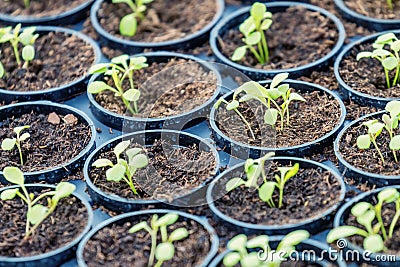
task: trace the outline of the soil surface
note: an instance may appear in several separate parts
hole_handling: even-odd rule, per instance
[[[247,51],[246,57],[237,63],[260,69],[287,69],[305,65],[315,61],[323,57],[329,53],[335,45],[338,38],[338,32],[333,21],[317,12],[309,11],[302,7],[290,7],[285,12],[273,13],[273,22],[271,27],[265,32],[270,56],[270,62],[263,65],[259,64],[250,51]],[[243,36],[237,28],[228,31],[225,35],[220,38],[219,46],[221,51],[227,58],[231,57],[236,48],[244,44],[242,40]]]
[[[296,175],[287,181],[284,191],[283,204],[281,208],[270,208],[268,204],[260,200],[257,190],[246,188],[244,185],[229,192],[214,202],[216,207],[224,214],[239,221],[255,224],[270,225],[296,223],[318,216],[326,210],[338,203],[340,196],[340,185],[336,178],[330,173],[319,168],[315,169],[303,169],[300,162],[300,170]],[[240,177],[246,180],[246,176],[242,169],[237,169],[222,179],[213,192],[226,192],[224,188],[228,179],[235,177]],[[275,181],[272,175],[279,174],[277,167],[283,166],[280,163],[274,162],[266,167],[268,181]],[[279,200],[279,190],[276,189],[273,198],[274,203],[277,204]],[[258,184],[262,183],[261,177]],[[294,161],[290,166],[295,163]]]
[[[255,139],[253,139],[250,131],[234,111],[227,111],[222,103],[216,113],[216,123],[219,129],[227,136],[238,142],[263,147],[286,147],[298,145],[313,141],[323,136],[331,131],[338,124],[341,114],[339,103],[331,96],[315,92],[300,93],[307,102],[294,101],[290,105],[290,126],[285,126],[283,132],[274,129],[263,121],[265,110],[256,100],[243,104],[239,110],[250,124],[252,129],[255,134]],[[280,128],[280,118],[275,125]]]
[[[31,0],[29,8],[26,8],[23,0],[16,0],[6,1],[2,0],[4,1],[0,1],[0,13],[7,14],[14,16],[25,16],[40,17],[57,15],[70,10],[79,6],[89,1],[87,0],[54,0],[50,1],[46,0]]]
[[[15,166],[20,168],[25,172],[30,172],[44,170],[61,165],[68,162],[79,154],[88,144],[91,138],[91,131],[89,126],[84,122],[78,121],[76,117],[71,114],[64,116],[53,113],[59,120],[59,124],[53,124],[48,122],[49,118],[48,114],[40,114],[36,112],[32,112],[18,116],[14,116],[6,119],[0,122],[0,142],[7,138],[15,138],[14,127],[28,125],[31,127],[21,132],[21,134],[26,133],[30,133],[30,138],[22,142],[22,152],[24,160],[24,165],[20,166],[19,150],[15,148],[10,151],[6,151],[0,150],[0,170],[7,166]]]
[[[130,228],[141,221],[147,221],[150,226],[151,217],[147,215],[142,215],[139,221],[131,220],[120,225],[116,224],[103,228],[92,237],[85,246],[83,255],[86,263],[89,267],[100,266],[147,266],[150,253],[151,241],[150,235],[144,230],[133,234],[127,233]],[[177,223],[168,227],[168,234],[177,228],[184,227],[189,231],[189,236],[182,240],[174,242],[175,250],[175,254],[172,260],[166,262],[162,265],[174,267],[186,267],[199,266],[207,255],[211,247],[210,236],[206,230],[197,222],[190,220],[186,220],[180,217]],[[158,242],[160,242],[160,232],[158,235]]]
[[[146,68],[134,72],[134,78],[135,88],[139,89],[141,93],[138,103],[138,107],[139,113],[133,116],[142,117],[158,118],[181,114],[189,111],[207,102],[214,94],[217,88],[217,82],[215,74],[211,71],[207,71],[198,63],[188,60],[174,58],[165,63],[152,63]],[[116,97],[112,91],[104,91],[95,97],[97,102],[106,109],[121,115],[132,115],[126,108],[120,97]],[[104,78],[110,86],[115,86],[111,78],[107,76]],[[130,89],[128,81],[124,85],[124,90]]]
[[[12,47],[9,43],[0,45],[0,50],[4,51],[0,55],[0,60],[3,64],[7,73],[0,81],[0,88],[5,88],[6,90],[19,91],[33,91],[44,90],[68,84],[84,76],[94,61],[94,51],[92,47],[83,40],[75,36],[59,32],[51,32],[46,34],[41,34],[35,43],[35,47],[36,55],[34,60],[30,63],[28,68],[19,67],[16,62]]]
[[[352,10],[358,13],[369,17],[382,19],[395,20],[395,19],[400,20],[400,4],[396,1],[392,1],[393,5],[393,9],[390,9],[388,5],[387,6],[387,1],[363,0],[344,0],[346,6]]]
[[[393,154],[389,147],[390,139],[389,135],[385,129],[384,129],[381,134],[377,139],[378,148],[380,149],[385,160],[385,163],[382,163],[381,159],[373,144],[371,144],[370,149],[362,150],[358,148],[356,144],[357,138],[359,136],[367,133],[367,127],[362,125],[362,123],[374,118],[368,118],[370,119],[365,119],[361,122],[348,129],[342,137],[339,143],[339,151],[345,161],[346,161],[354,167],[361,170],[372,173],[395,176],[396,175],[400,175],[400,164],[395,162]],[[399,128],[395,129],[395,135],[400,134],[400,129]],[[400,159],[400,153],[397,152],[398,159]],[[381,120],[381,115],[375,118]]]
[[[23,240],[25,232],[27,205],[17,196],[14,200],[0,201],[0,220],[3,226],[0,235],[0,256],[15,257],[31,256],[49,252],[66,245],[73,241],[83,230],[87,224],[87,210],[80,200],[73,197],[69,197],[60,201],[55,211],[39,227],[35,234],[26,240]],[[40,204],[47,205],[43,200]],[[35,196],[39,195],[35,192]]]
[[[349,55],[343,58],[339,68],[340,75],[345,83],[354,90],[377,97],[388,98],[400,98],[400,84],[397,85],[388,89],[386,83],[385,74],[382,65],[377,59],[365,58],[359,61],[355,60],[358,53],[364,51],[373,51],[372,44],[363,44],[355,47],[350,51]],[[395,74],[395,70],[390,72],[390,81],[393,81]]]
[[[152,146],[144,147],[144,153],[149,157],[149,163],[147,167],[143,169],[139,169],[134,176],[135,186],[139,195],[135,195],[127,184],[123,182],[120,183],[107,181],[105,173],[107,168],[92,168],[89,173],[90,178],[98,188],[107,193],[130,199],[160,199],[162,198],[170,200],[187,193],[207,181],[215,175],[215,167],[216,161],[212,153],[199,150],[197,146],[187,147],[180,147],[172,146],[169,142],[157,140]],[[99,158],[107,158],[116,163],[116,159],[112,150],[99,154]],[[137,144],[131,144],[131,147],[142,147]]]
[[[166,0],[162,1],[154,1],[147,5],[147,10],[144,19],[139,22],[136,34],[132,37],[119,35],[119,25],[121,18],[130,13],[130,8],[125,4],[113,4],[107,1],[102,4],[97,14],[100,24],[107,32],[120,38],[143,42],[151,42],[156,43],[183,38],[199,31],[209,24],[213,19],[216,13],[217,7],[215,0],[187,0],[181,1]]]

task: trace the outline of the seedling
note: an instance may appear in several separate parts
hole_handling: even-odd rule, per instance
[[[231,58],[234,61],[238,61],[244,58],[246,54],[247,50],[250,50],[255,57],[259,63],[264,64],[269,62],[269,54],[268,47],[264,31],[268,30],[272,24],[272,13],[267,11],[265,4],[257,2],[252,5],[250,11],[250,15],[239,27],[240,32],[245,36],[242,41],[246,44],[237,48],[234,52]]]
[[[364,58],[370,58],[377,59],[381,63],[384,70],[387,88],[395,87],[400,81],[400,59],[399,55],[400,47],[400,40],[396,37],[394,33],[387,33],[378,37],[373,44],[374,51],[372,52],[367,51],[361,52],[357,54],[357,60]],[[392,83],[389,76],[389,71],[393,71],[391,70],[396,70]],[[392,52],[391,52],[385,48],[389,47]]]
[[[257,236],[249,240],[247,236],[243,234],[240,234],[234,237],[228,242],[227,247],[230,251],[224,258],[223,261],[224,266],[229,267],[235,266],[238,264],[243,267],[279,267],[281,263],[287,259],[295,250],[295,247],[310,236],[308,232],[304,230],[296,230],[286,235],[280,242],[275,250],[272,250],[269,245],[269,237],[266,235]]]
[[[19,152],[20,161],[21,165],[24,165],[24,162],[22,152],[22,142],[26,140],[30,137],[30,133],[23,133],[21,136],[21,132],[26,129],[30,128],[29,124],[24,126],[16,127],[13,130],[17,137],[13,138],[7,138],[3,140],[1,145],[1,149],[5,151],[9,151],[17,147],[17,148]]]
[[[378,203],[374,206],[367,202],[360,202],[353,206],[350,213],[355,217],[357,221],[363,228],[345,225],[346,226],[340,226],[331,230],[327,237],[327,242],[331,243],[339,239],[357,235],[364,237],[363,245],[364,249],[374,253],[388,250],[384,245],[385,241],[393,237],[394,229],[400,216],[400,193],[394,188],[388,188],[381,191],[378,195]],[[388,232],[386,229],[382,219],[382,205],[395,202],[396,212],[391,221]]]
[[[147,9],[146,5],[154,1],[152,0],[112,0],[112,3],[126,3],[129,7],[131,10],[133,12],[129,14],[124,16],[121,20],[119,26],[120,33],[125,36],[129,36],[131,37],[135,35],[137,30],[138,22],[140,20],[144,19],[144,13]]]
[[[24,2],[25,8],[29,8],[30,6],[30,0],[24,0]]]
[[[144,230],[150,234],[152,242],[151,243],[151,250],[148,263],[148,267],[153,266],[155,258],[157,261],[154,267],[161,267],[164,262],[172,259],[175,253],[175,248],[173,243],[176,241],[182,240],[188,237],[189,233],[187,229],[182,227],[178,228],[173,231],[168,235],[167,227],[175,224],[179,217],[176,213],[169,213],[159,218],[156,214],[152,216],[151,222],[149,227],[147,221],[143,221],[137,224],[130,228],[129,233],[135,233],[139,231]],[[161,242],[157,243],[158,239],[158,235],[159,229],[161,236]]]
[[[92,94],[97,94],[103,91],[108,90],[114,92],[115,96],[120,97],[131,114],[138,114],[138,105],[137,103],[140,97],[140,91],[135,88],[133,77],[135,69],[137,70],[148,67],[147,61],[146,57],[130,57],[127,55],[122,55],[112,59],[110,63],[102,63],[92,66],[89,71],[92,75],[98,73],[107,76],[111,76],[114,86],[113,87],[102,81],[95,81],[89,84],[88,88],[88,92]],[[129,81],[129,89],[124,92],[123,86],[126,79]],[[133,103],[133,108],[131,104],[131,103]]]
[[[390,10],[393,10],[393,5],[392,0],[387,0],[387,4]]]
[[[385,124],[380,122],[377,120],[370,120],[368,121],[363,123],[362,125],[366,126],[368,129],[368,133],[364,135],[360,135],[357,139],[357,147],[360,149],[369,149],[372,142],[381,159],[383,163],[385,162],[384,158],[377,144],[376,140],[378,137],[382,132],[385,126]]]
[[[58,184],[55,190],[43,193],[35,198],[33,193],[29,193],[26,188],[24,182],[24,176],[21,170],[15,167],[5,167],[3,170],[3,175],[8,182],[21,186],[19,188],[4,190],[1,194],[1,200],[5,201],[13,199],[17,196],[23,200],[27,205],[25,237],[26,238],[33,234],[43,221],[51,215],[55,210],[60,200],[69,196],[73,193],[76,187],[72,184],[67,182],[62,182]],[[47,198],[47,206],[37,203],[41,200]]]
[[[106,177],[107,181],[119,182],[123,181],[127,183],[131,189],[134,194],[138,194],[133,181],[133,177],[138,169],[145,168],[148,164],[148,159],[145,154],[141,154],[142,150],[141,148],[132,148],[128,149],[131,143],[128,139],[127,141],[123,141],[116,145],[113,151],[117,159],[117,163],[113,165],[113,162],[108,159],[102,158],[96,160],[92,165],[97,168],[110,167],[106,172]],[[125,152],[127,160],[120,158],[120,155]]]
[[[242,178],[238,177],[233,178],[228,181],[226,185],[226,191],[229,192],[238,187],[244,185],[248,188],[256,188],[258,191],[260,199],[268,204],[271,208],[276,206],[272,198],[276,187],[279,191],[279,197],[278,208],[282,208],[284,189],[285,185],[288,180],[296,175],[299,169],[299,164],[297,163],[290,167],[278,167],[278,171],[280,172],[280,175],[274,175],[275,181],[267,181],[267,177],[265,171],[265,161],[275,155],[272,151],[264,156],[256,160],[251,159],[247,159],[244,166],[244,170],[247,176],[247,180],[243,180]],[[257,184],[261,176],[264,183],[260,186]]]

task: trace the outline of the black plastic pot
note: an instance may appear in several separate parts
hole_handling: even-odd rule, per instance
[[[199,31],[183,38],[161,42],[144,42],[128,40],[115,36],[107,32],[100,24],[97,15],[102,3],[110,0],[98,0],[92,5],[90,17],[93,27],[100,37],[99,41],[101,45],[120,50],[130,54],[140,53],[144,51],[144,49],[151,49],[154,51],[187,49],[202,45],[207,39],[211,30],[221,17],[224,10],[224,0],[216,0],[217,8],[216,13],[212,21],[205,27]]]
[[[150,53],[136,54],[135,56],[145,56],[149,64],[156,62],[167,62],[172,58],[191,60],[196,62],[204,67],[204,69],[212,71],[215,75],[217,82],[217,87],[215,92],[211,98],[201,105],[187,112],[176,115],[157,118],[144,118],[121,115],[110,111],[98,104],[93,95],[89,93],[87,93],[90,103],[90,107],[93,114],[99,121],[110,127],[128,132],[150,129],[169,129],[180,130],[192,126],[202,120],[206,119],[212,106],[216,100],[220,93],[220,88],[222,81],[221,76],[214,66],[193,56],[178,53],[168,52],[152,52]],[[97,75],[92,76],[89,83],[102,78],[98,73]]]
[[[334,0],[336,8],[340,14],[344,18],[354,23],[359,26],[363,26],[364,27],[378,32],[393,29],[400,29],[400,20],[396,20],[382,19],[370,17],[356,12],[352,10],[346,6],[343,0]]]
[[[184,221],[192,220],[202,225],[209,234],[211,238],[211,245],[210,250],[207,256],[199,267],[204,267],[208,266],[208,264],[218,252],[219,243],[219,239],[214,229],[207,221],[207,220],[194,215],[189,214],[184,212],[174,210],[158,209],[151,210],[140,211],[123,214],[109,219],[98,225],[88,233],[79,245],[77,252],[77,259],[79,267],[85,267],[87,266],[84,259],[83,254],[85,246],[90,239],[92,237],[101,229],[114,224],[118,224],[119,225],[131,220],[135,217],[140,217],[156,214],[163,215],[171,212],[179,215],[179,218],[183,218]]]
[[[107,208],[114,211],[119,211],[126,212],[139,210],[145,206],[166,207],[170,208],[174,206],[187,207],[205,204],[206,192],[211,180],[215,177],[213,175],[199,187],[194,189],[190,192],[176,198],[171,201],[160,199],[135,200],[131,199],[127,199],[114,194],[105,193],[93,184],[90,178],[89,173],[92,168],[92,164],[102,152],[109,151],[117,144],[124,140],[131,140],[132,143],[137,143],[144,146],[151,146],[155,140],[170,140],[172,145],[186,147],[195,144],[203,151],[211,151],[215,157],[216,165],[214,171],[216,176],[219,171],[219,156],[215,148],[205,140],[201,138],[191,134],[183,132],[168,130],[150,130],[127,134],[113,139],[99,147],[89,156],[85,164],[83,171],[89,194],[94,201]]]
[[[61,13],[56,15],[38,17],[32,16],[14,16],[2,13],[0,13],[0,22],[3,22],[4,24],[15,25],[20,23],[24,26],[49,25],[69,25],[74,24],[86,18],[86,13],[90,8],[94,0],[87,0],[86,2],[70,10]]]
[[[366,263],[371,264],[372,261],[374,266],[386,266],[384,267],[400,266],[400,256],[396,255],[390,255],[391,257],[395,257],[395,261],[387,259],[388,254],[378,253],[368,253],[362,248],[350,242],[346,239],[342,239],[341,247],[346,251],[351,250],[354,252],[358,252],[359,257],[358,261],[356,257],[357,263]],[[376,201],[379,192],[385,189],[384,187],[375,190],[363,193],[353,198],[341,207],[335,216],[333,224],[333,228],[345,225],[345,220],[349,217],[352,207],[356,204],[363,201],[369,202],[375,199]],[[391,186],[391,188],[395,188],[399,191],[400,186]],[[386,261],[384,260],[386,256]]]
[[[89,231],[92,225],[93,219],[93,212],[91,206],[86,199],[77,193],[73,193],[72,195],[81,201],[84,205],[86,209],[88,214],[87,219],[87,223],[85,227],[79,235],[71,242],[59,248],[46,253],[33,256],[21,257],[6,257],[0,256],[0,266],[15,267],[25,267],[48,266],[58,266],[67,260],[73,257],[79,242]],[[28,191],[32,190],[37,191],[50,188],[53,189],[56,187],[52,185],[36,184],[26,184],[26,186],[29,190]],[[13,186],[5,187],[0,189],[0,193],[5,190],[15,188],[19,188],[18,184]]]
[[[374,119],[380,119],[385,112],[385,111],[378,112],[366,115],[350,123],[343,128],[338,135],[334,143],[334,151],[339,163],[339,169],[342,174],[348,177],[352,177],[362,183],[369,182],[374,185],[381,187],[391,185],[400,184],[400,175],[395,176],[391,176],[373,173],[367,172],[357,168],[353,166],[348,162],[344,159],[340,152],[339,144],[345,133],[349,129],[358,125],[362,121],[367,118]]]
[[[300,157],[312,154],[321,150],[328,145],[331,144],[337,134],[343,125],[346,115],[346,109],[341,99],[333,92],[321,86],[301,81],[297,81],[288,79],[284,81],[292,87],[301,92],[320,91],[322,95],[324,93],[333,97],[340,104],[341,117],[338,125],[326,135],[314,141],[303,144],[297,146],[276,148],[272,147],[261,147],[248,145],[231,139],[218,128],[216,120],[216,114],[217,110],[213,106],[210,115],[210,123],[212,135],[215,140],[217,145],[232,156],[244,159],[251,158],[258,158],[263,154],[269,151],[274,151],[277,156],[295,156]],[[233,92],[229,92],[223,96],[228,101],[232,99]],[[270,83],[270,81],[261,81],[260,84],[264,86]]]
[[[339,69],[340,69],[341,62],[345,57],[349,55],[354,48],[359,46],[359,45],[371,43],[371,44],[375,41],[377,37],[385,33],[386,32],[382,32],[364,37],[350,44],[344,48],[340,54],[336,59],[334,65],[334,73],[337,80],[339,84],[339,88],[344,99],[350,99],[355,102],[363,106],[371,106],[379,108],[384,109],[387,103],[394,100],[399,100],[395,98],[387,98],[377,97],[360,92],[355,90],[350,86],[344,82],[340,75]],[[393,32],[400,38],[400,30],[387,31],[389,32]]]
[[[44,170],[24,173],[26,183],[44,181],[48,183],[57,183],[64,177],[83,167],[85,161],[89,154],[94,150],[95,146],[96,131],[93,123],[87,115],[80,111],[69,106],[47,101],[36,101],[34,102],[25,102],[4,106],[0,108],[0,121],[1,121],[12,116],[16,117],[34,111],[46,114],[53,112],[62,115],[73,114],[79,121],[84,122],[90,127],[92,136],[86,148],[75,157],[68,162],[61,165]],[[0,183],[9,184],[4,177],[2,171],[0,171]]]
[[[336,255],[334,253],[330,254],[326,253],[332,250],[327,245],[312,239],[308,239],[303,241],[298,245],[296,247],[296,252],[291,255],[292,259],[304,260],[310,263],[325,267],[332,266],[332,264],[341,267],[346,267],[347,265],[342,258],[340,254]],[[227,250],[220,254],[210,263],[209,267],[219,267],[223,266],[223,258],[231,251]],[[285,236],[269,236],[269,244],[272,249],[276,249],[279,243],[283,238]],[[274,256],[277,257],[277,255]]]
[[[318,71],[326,68],[338,53],[344,42],[346,33],[343,25],[337,17],[322,8],[310,4],[291,2],[285,2],[277,1],[279,2],[266,3],[267,8],[271,13],[282,12],[292,6],[301,6],[309,10],[320,13],[324,16],[330,18],[336,25],[338,32],[338,39],[335,46],[333,48],[328,54],[314,62],[298,67],[286,69],[264,70],[245,66],[232,61],[220,52],[220,47],[218,39],[228,31],[237,27],[249,16],[250,6],[242,8],[223,19],[212,29],[210,36],[210,44],[213,52],[217,59],[217,61],[235,68],[242,72],[254,80],[259,80],[271,78],[277,74],[283,72],[288,72],[291,78],[295,78],[308,75],[313,71]]]
[[[286,234],[292,231],[301,229],[309,231],[311,233],[315,233],[319,232],[325,228],[333,217],[334,213],[344,199],[345,195],[345,184],[338,173],[329,167],[320,163],[310,160],[292,157],[275,157],[269,160],[278,161],[283,164],[289,164],[297,161],[302,169],[307,168],[307,169],[316,168],[321,170],[328,171],[338,180],[341,186],[341,191],[336,193],[340,195],[340,200],[328,209],[317,216],[309,218],[297,223],[268,225],[256,224],[244,222],[230,217],[229,214],[224,214],[215,206],[214,201],[226,194],[225,184],[230,179],[231,179],[237,170],[242,171],[244,167],[244,163],[238,164],[228,169],[222,173],[212,182],[207,191],[207,202],[216,220],[219,221],[231,229],[237,231],[250,235],[255,234],[260,234],[277,235]]]
[[[13,91],[0,88],[0,100],[6,103],[10,103],[13,101],[18,101],[20,102],[25,101],[44,100],[48,100],[56,102],[60,102],[69,99],[73,97],[77,94],[85,91],[89,80],[89,73],[72,82],[61,86],[44,90],[34,91]],[[95,58],[93,64],[99,63],[102,55],[99,47],[97,43],[87,36],[77,31],[70,29],[58,27],[48,26],[38,26],[35,31],[41,35],[45,33],[52,32],[60,32],[76,36],[83,40],[90,45],[93,49],[94,54]]]

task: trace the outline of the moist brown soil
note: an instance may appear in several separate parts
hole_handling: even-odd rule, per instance
[[[194,145],[190,147],[180,147],[172,146],[169,142],[156,140],[152,146],[143,147],[145,153],[149,159],[149,163],[147,167],[143,169],[139,169],[134,176],[135,186],[138,191],[138,195],[134,194],[126,183],[107,182],[105,173],[107,168],[92,168],[89,173],[90,178],[97,187],[108,194],[113,194],[130,199],[159,199],[164,198],[170,200],[187,193],[207,181],[215,174],[214,172],[216,161],[212,153],[201,151]],[[99,158],[107,158],[115,163],[117,162],[112,150],[99,154]],[[137,144],[131,144],[131,147],[142,147]]]
[[[270,225],[295,223],[318,216],[326,210],[338,203],[340,196],[340,185],[336,178],[327,171],[320,169],[303,169],[300,162],[300,169],[298,173],[285,184],[283,203],[282,208],[270,208],[268,204],[260,200],[257,190],[249,189],[242,186],[231,191],[218,200],[214,202],[216,207],[224,214],[239,221],[255,224]],[[219,184],[220,192],[224,192],[225,185],[228,180],[233,177],[240,177],[246,180],[247,178],[242,169],[237,169],[231,174],[223,178]],[[267,169],[267,180],[274,181],[273,175],[278,174],[277,167],[283,166],[277,162],[273,162],[270,169]],[[279,191],[276,189],[272,200],[277,204],[279,199]],[[259,184],[263,183],[261,178]]]
[[[255,139],[253,139],[249,130],[236,113],[232,111],[227,111],[223,103],[216,113],[216,122],[218,127],[225,135],[234,140],[242,143],[262,147],[286,147],[298,145],[313,141],[323,136],[332,130],[338,124],[341,115],[340,106],[334,98],[328,95],[324,94],[319,95],[317,91],[306,93],[300,93],[307,102],[293,102],[290,106],[290,126],[285,126],[284,131],[274,130],[271,126],[264,123],[264,109],[257,101],[250,101],[248,105],[244,104],[239,110],[250,124],[252,129],[255,134]],[[280,119],[278,119],[277,126],[280,127]]]
[[[151,216],[146,215],[142,215],[139,221],[133,221],[126,222],[120,225],[116,224],[104,228],[99,231],[89,240],[84,249],[83,256],[86,263],[89,267],[100,266],[147,266],[150,253],[151,241],[150,235],[145,231],[140,231],[134,234],[127,233],[130,228],[141,221],[146,221],[150,225]],[[184,227],[189,231],[189,236],[185,239],[174,242],[175,252],[173,259],[164,263],[163,265],[172,267],[199,266],[207,255],[211,247],[210,236],[206,230],[198,223],[192,220],[184,220],[181,216],[177,223],[168,227],[168,234],[177,228]],[[159,236],[157,242],[161,241]]]
[[[73,35],[69,35],[59,32],[50,32],[40,36],[35,43],[35,47],[36,55],[34,60],[30,63],[28,68],[18,67],[15,58],[12,47],[9,43],[0,45],[1,54],[0,59],[4,66],[7,74],[0,81],[0,88],[12,91],[33,91],[44,90],[68,84],[84,76],[94,61],[94,51],[92,47],[83,40]]]
[[[354,47],[348,56],[344,57],[339,68],[340,75],[345,83],[354,90],[377,97],[388,98],[400,98],[400,84],[397,85],[388,89],[386,85],[386,81],[384,71],[382,66],[379,60],[367,58],[357,61],[356,57],[359,52],[366,51],[373,51],[372,44],[363,44]],[[390,73],[390,80],[393,81],[395,70]]]
[[[30,7],[25,9],[24,0],[16,0],[6,1],[2,0],[4,1],[0,1],[0,13],[7,14],[14,16],[27,16],[40,17],[56,15],[63,13],[83,4],[89,0],[54,0],[50,1],[46,0],[36,0],[30,1]]]
[[[393,1],[393,9],[390,9],[388,5],[387,6],[387,1],[363,0],[344,0],[345,5],[352,10],[358,13],[369,17],[382,19],[386,19],[391,20],[400,19],[400,5],[397,1]]]
[[[327,55],[333,48],[338,38],[338,32],[333,21],[317,12],[309,11],[302,7],[290,7],[284,12],[277,12],[273,14],[273,24],[266,32],[266,37],[270,55],[270,62],[261,66],[249,50],[245,57],[238,63],[247,66],[266,70],[273,69],[287,69],[305,65],[313,62]],[[231,57],[236,48],[244,44],[242,40],[243,36],[237,28],[229,30],[220,40],[219,45],[222,52],[227,58]]]
[[[80,200],[73,197],[69,197],[60,201],[55,211],[43,222],[34,235],[24,241],[23,239],[25,232],[27,206],[18,196],[15,200],[0,201],[0,220],[2,223],[2,230],[0,233],[0,256],[13,257],[18,257],[31,256],[46,253],[66,245],[73,241],[82,231],[87,224],[88,213],[85,207]],[[44,200],[41,204],[47,205]]]
[[[393,154],[389,147],[390,139],[389,135],[385,129],[382,133],[377,139],[377,143],[385,160],[385,163],[382,162],[378,153],[372,143],[370,149],[362,150],[357,147],[356,142],[358,136],[365,134],[367,134],[367,127],[361,124],[364,122],[374,118],[369,118],[358,123],[347,130],[342,137],[339,143],[339,151],[345,161],[346,161],[354,167],[361,170],[372,173],[384,175],[392,175],[390,176],[400,175],[400,164],[395,162]],[[400,129],[399,128],[395,129],[395,135],[400,134]],[[400,159],[398,151],[396,156]],[[379,120],[381,116],[375,118]]]
[[[215,0],[187,0],[181,1],[166,0],[162,1],[154,1],[148,5],[145,18],[139,22],[136,34],[132,37],[119,35],[119,25],[121,18],[130,13],[130,8],[125,4],[113,4],[106,1],[102,4],[97,14],[101,26],[109,33],[120,38],[143,42],[163,42],[183,38],[199,31],[209,24],[213,19],[216,13],[217,7]]]
[[[189,60],[174,58],[165,63],[152,63],[146,68],[134,72],[134,77],[135,87],[142,91],[138,104],[139,113],[133,116],[156,118],[177,115],[187,112],[203,104],[213,96],[217,87],[217,81],[214,72],[204,70],[200,64]],[[96,101],[105,108],[120,115],[132,115],[126,108],[120,97],[116,97],[111,91],[104,91],[96,96]],[[110,86],[114,86],[112,79],[109,77],[103,77]],[[123,84],[124,90],[130,89],[129,82]]]
[[[6,151],[0,150],[0,170],[7,166],[16,166],[20,168],[25,172],[30,172],[44,170],[61,165],[68,162],[79,154],[88,144],[91,138],[91,132],[90,128],[85,122],[79,121],[75,123],[68,123],[63,120],[67,116],[59,115],[60,121],[59,125],[54,125],[48,122],[48,114],[40,114],[35,112],[31,112],[20,116],[13,116],[0,122],[0,140],[2,141],[6,138],[14,138],[15,136],[13,129],[18,126],[30,125],[29,129],[24,130],[21,134],[26,132],[30,134],[30,138],[22,142],[22,152],[24,160],[24,165],[20,166],[20,160],[18,151],[15,147],[12,151]]]

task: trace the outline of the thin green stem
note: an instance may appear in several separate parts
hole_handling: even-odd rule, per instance
[[[52,196],[56,193],[53,191],[51,192],[47,192],[39,196],[35,199],[33,200],[31,204],[32,206],[36,204],[36,203],[42,199],[47,196]]]
[[[134,185],[132,180],[130,178],[129,180],[125,177],[123,177],[123,179],[129,186],[134,194],[136,195],[138,194],[136,189]]]
[[[161,226],[160,229],[161,234],[162,242],[166,242],[168,241],[168,237],[167,230],[166,226]]]
[[[157,235],[158,229],[154,229],[156,230],[151,231],[151,240],[152,238],[151,250],[149,258],[148,267],[149,267],[153,266],[155,257],[155,253],[157,244]]]
[[[385,162],[384,158],[376,142],[375,138],[372,138],[372,142],[374,145],[374,146],[376,149],[383,163]]]
[[[284,189],[283,191],[284,186],[282,185],[280,185],[279,190],[279,201],[278,208],[281,208],[283,203],[283,197]]]
[[[400,67],[399,65],[396,69],[396,73],[393,81],[393,87],[397,85],[399,77]]]
[[[245,124],[250,131],[251,134],[253,139],[255,139],[255,136],[252,130],[250,125],[244,116],[235,108],[234,110],[239,116]]]
[[[389,238],[392,238],[395,226],[396,226],[397,222],[400,217],[400,201],[398,198],[395,203],[396,205],[396,211],[395,215],[392,220],[389,230]]]
[[[35,231],[42,222],[56,209],[58,202],[54,202],[50,208],[48,210],[44,217],[42,217],[42,219],[33,226],[25,236],[24,239],[25,239],[35,232]]]
[[[381,211],[382,203],[377,203],[379,204],[375,207],[376,213],[376,217],[378,221],[380,224],[383,237],[386,242],[387,238],[387,234],[386,231],[381,214]]]
[[[16,43],[12,41],[11,43],[13,47],[14,54],[18,65],[19,67],[21,64],[21,62],[18,49],[18,40]]]
[[[260,30],[261,36],[262,44],[264,48],[264,54],[265,62],[268,63],[269,61],[269,52],[267,43],[264,32],[262,29],[261,32]]]
[[[164,261],[161,260],[157,261],[156,265],[153,267],[161,267],[163,263],[163,262]]]
[[[16,145],[19,152],[20,161],[21,165],[24,165],[23,157],[22,155],[22,151],[19,139],[18,137],[17,140]]]
[[[390,89],[391,88],[389,74],[388,70],[385,68],[384,67],[385,76],[388,89]]]
[[[398,163],[398,159],[396,153],[396,151],[394,150],[392,150],[394,158],[396,163]]]
[[[257,45],[260,57],[262,59],[263,63],[265,63],[264,52],[262,46],[263,45],[259,42]]]
[[[249,45],[248,46],[248,47],[250,50],[254,55],[259,62],[259,63],[264,64],[264,63],[260,56],[254,48],[255,47],[253,47]]]

